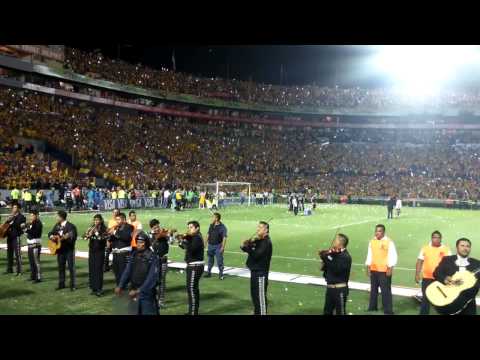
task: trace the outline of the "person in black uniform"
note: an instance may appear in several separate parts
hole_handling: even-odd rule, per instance
[[[158,258],[150,248],[150,240],[148,235],[143,231],[139,231],[135,236],[137,246],[129,258],[125,269],[118,285],[115,289],[115,293],[120,296],[129,283],[130,285],[129,297],[131,302],[129,306],[135,308],[137,315],[159,315],[159,310],[156,299],[156,287],[158,278],[159,268]]]
[[[12,207],[12,211],[11,216],[7,219],[6,223],[10,224],[6,234],[7,242],[7,270],[5,274],[13,273],[13,262],[14,256],[16,263],[16,276],[22,275],[22,265],[21,242],[21,236],[26,223],[26,218],[21,212],[21,206],[18,204],[14,204]]]
[[[453,284],[452,275],[459,271],[474,271],[480,269],[480,261],[469,257],[471,250],[471,241],[466,238],[461,238],[457,240],[456,245],[457,254],[455,255],[443,257],[441,261],[433,273],[434,279],[447,285]],[[479,282],[477,281],[476,286],[464,294],[469,300],[466,306],[458,315],[477,315],[477,310],[475,298],[479,290]],[[480,273],[475,274],[478,280],[480,277]]]
[[[196,221],[190,221],[188,224],[188,230],[187,234],[177,235],[180,248],[185,249],[185,262],[187,263],[186,276],[186,287],[188,295],[188,312],[184,315],[198,315],[200,300],[199,282],[204,270],[204,243],[202,235],[200,232],[200,224]]]
[[[171,239],[172,234],[174,230],[170,231],[166,231],[160,227],[160,222],[156,219],[152,219],[149,224],[151,229],[150,237],[152,246],[154,252],[158,258],[159,262],[158,287],[159,287],[158,296],[158,303],[159,307],[165,307],[166,276],[168,269],[168,261],[169,243]]]
[[[393,219],[393,211],[396,201],[394,197],[392,195],[387,202],[387,209],[388,213],[387,215],[387,219]]]
[[[93,218],[94,224],[87,231],[84,237],[84,239],[89,241],[89,253],[88,257],[89,275],[89,286],[92,291],[90,294],[99,297],[103,295],[103,290],[104,264],[106,243],[108,235],[106,226],[104,222],[103,218],[100,214],[96,214]]]
[[[30,223],[26,225],[26,230],[28,250],[28,254],[29,262],[30,266],[31,276],[30,280],[36,283],[42,282],[41,281],[40,257],[41,251],[41,241],[43,225],[39,218],[39,214],[38,210],[34,209],[30,212],[31,219]]]
[[[75,256],[75,245],[77,237],[77,230],[74,224],[67,221],[67,213],[63,210],[57,211],[57,222],[53,228],[48,234],[50,239],[56,235],[61,236],[62,247],[57,252],[57,260],[59,271],[59,283],[56,290],[60,290],[65,288],[65,269],[67,262],[70,276],[70,290],[75,292],[76,288]]]
[[[132,250],[131,244],[134,227],[126,222],[126,217],[124,213],[119,213],[116,217],[117,225],[112,229],[110,240],[112,244],[112,250],[113,256],[112,267],[115,277],[117,287],[118,286],[123,272],[125,269],[127,263],[127,259],[130,254]]]
[[[352,262],[352,259],[346,248],[348,244],[348,237],[343,234],[338,234],[334,240],[330,249],[318,252],[323,263],[322,269],[327,285],[327,289],[325,297],[324,311],[324,315],[333,315],[334,311],[336,315],[346,315],[346,304],[349,291],[348,284]]]
[[[255,315],[267,315],[267,293],[269,269],[272,255],[272,243],[269,234],[269,224],[262,221],[257,225],[257,238],[253,240],[249,239],[244,241],[241,247],[241,250],[248,253],[248,256],[246,264],[251,272],[251,279],[250,283],[251,287],[251,294]]]

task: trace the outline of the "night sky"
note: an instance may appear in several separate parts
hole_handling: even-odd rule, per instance
[[[387,77],[368,65],[376,50],[372,46],[353,45],[297,45],[213,46],[193,46],[177,45],[148,47],[137,45],[82,46],[66,45],[84,50],[100,49],[105,56],[115,58],[119,57],[131,63],[140,63],[155,68],[167,67],[172,69],[172,53],[175,49],[176,67],[178,71],[206,77],[216,76],[224,78],[247,80],[251,79],[255,82],[270,84],[299,85],[316,84],[321,86],[360,87],[369,88],[395,85]],[[474,72],[470,71],[459,75],[450,86],[479,88],[480,80],[480,68]]]
[[[117,45],[89,47],[72,45],[66,45],[87,50],[100,49],[105,56],[116,58],[119,57],[134,64],[138,62],[156,68],[167,67],[172,69],[172,53],[175,48],[176,67],[178,71],[209,77],[214,76],[233,78],[244,80],[251,79],[256,82],[271,84],[302,85],[315,83],[319,85],[362,86],[368,87],[382,85],[382,81],[377,77],[368,76],[359,77],[355,75],[356,66],[361,66],[363,59],[372,51],[361,46],[310,45],[306,46],[296,45],[283,46],[279,45],[259,46],[167,46],[147,47],[135,45]],[[283,66],[283,75],[281,70]]]

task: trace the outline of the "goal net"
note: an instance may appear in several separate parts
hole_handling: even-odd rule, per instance
[[[216,182],[199,184],[200,195],[204,194],[206,196],[205,207],[210,208],[215,207],[220,208],[228,205],[229,204],[238,204],[251,206],[251,183],[247,182],[226,182],[218,181]]]

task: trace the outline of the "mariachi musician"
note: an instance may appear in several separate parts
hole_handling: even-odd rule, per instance
[[[110,271],[111,267],[110,266],[110,255],[112,251],[112,245],[111,241],[108,241],[111,239],[107,239],[107,245],[105,250],[104,271],[105,272],[106,272]],[[115,208],[113,211],[112,217],[108,222],[108,232],[112,232],[117,223],[116,222],[116,218],[120,212],[118,208]]]
[[[12,207],[12,212],[8,219],[3,225],[6,229],[7,245],[7,269],[6,274],[13,273],[13,259],[15,255],[15,258],[17,267],[16,268],[16,276],[22,275],[21,237],[23,233],[23,229],[26,223],[26,219],[24,215],[20,212],[21,208],[20,204],[14,204]]]
[[[116,217],[116,225],[108,230],[108,234],[110,235],[110,241],[111,243],[113,256],[112,267],[114,273],[117,287],[119,285],[122,274],[126,267],[127,263],[127,259],[132,250],[132,237],[134,233],[134,227],[126,222],[126,215],[123,213],[119,213]]]
[[[187,233],[175,235],[180,248],[185,249],[185,261],[187,264],[186,275],[187,279],[188,307],[188,312],[184,315],[198,315],[199,311],[200,297],[199,282],[204,270],[204,243],[202,235],[200,232],[200,224],[196,221],[191,221],[187,223],[188,229]]]
[[[158,282],[159,289],[158,294],[158,303],[159,307],[165,307],[165,301],[166,277],[168,269],[168,262],[169,242],[171,241],[173,233],[177,230],[174,229],[170,230],[161,228],[160,223],[157,219],[152,219],[149,224],[151,231],[149,235],[151,240],[151,244],[154,252],[159,260],[159,264],[160,268]]]
[[[91,290],[91,295],[95,295],[99,297],[103,295],[103,279],[105,256],[106,243],[109,236],[103,218],[100,214],[96,214],[93,218],[94,224],[89,228],[85,234],[84,239],[89,241],[89,285]]]
[[[348,284],[352,262],[352,259],[346,248],[348,244],[348,237],[343,234],[337,234],[334,239],[330,249],[318,252],[323,263],[322,268],[327,285],[327,289],[325,297],[324,311],[324,315],[333,315],[335,309],[335,315],[346,315],[346,304],[349,291]]]
[[[250,280],[250,284],[251,296],[254,307],[254,315],[267,315],[267,309],[268,305],[267,298],[268,279],[273,248],[271,239],[269,233],[269,222],[260,221],[257,226],[256,237],[257,238],[245,240],[240,247],[242,251],[246,252],[248,256],[246,264],[251,273]]]
[[[60,290],[65,288],[65,270],[66,264],[68,264],[70,279],[70,290],[75,292],[76,288],[75,255],[75,244],[77,237],[77,229],[75,225],[67,221],[67,213],[63,210],[57,211],[57,221],[52,230],[48,234],[49,239],[53,241],[61,241],[61,247],[57,251],[57,259],[59,271],[59,283],[56,290]]]

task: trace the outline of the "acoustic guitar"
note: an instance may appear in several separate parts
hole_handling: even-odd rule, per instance
[[[11,223],[7,222],[1,225],[0,226],[0,238],[4,239],[7,235],[7,232],[10,226],[10,224]]]
[[[427,298],[440,314],[451,315],[459,313],[467,306],[470,301],[476,301],[473,295],[475,292],[475,287],[478,280],[475,275],[480,272],[480,268],[473,271],[457,271],[452,277],[453,284],[449,285],[446,285],[438,281],[436,281],[429,285],[426,290],[426,296]]]
[[[4,224],[0,225],[0,238],[4,238],[8,236],[7,235],[8,230],[13,223],[16,216],[16,214],[14,217],[10,216]]]
[[[48,247],[52,255],[56,255],[61,248],[64,241],[64,239],[59,235],[53,235],[51,239],[48,240]]]

